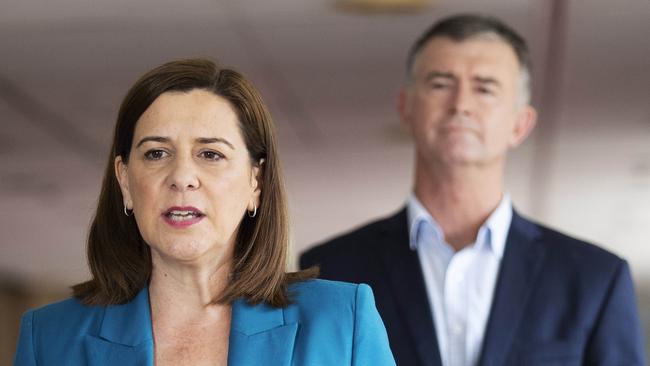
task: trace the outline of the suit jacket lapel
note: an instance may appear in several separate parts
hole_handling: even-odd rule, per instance
[[[388,219],[385,228],[385,234],[382,240],[381,251],[382,257],[392,290],[395,295],[394,299],[401,311],[401,317],[406,323],[422,365],[431,366],[438,366],[442,364],[435,332],[435,328],[427,295],[417,252],[410,249],[409,245],[406,209],[403,209],[396,215]]]
[[[87,364],[103,366],[153,365],[153,339],[148,292],[146,287],[128,304],[106,307],[103,320],[97,335],[88,335],[84,338]],[[285,324],[283,310],[272,308],[263,304],[251,306],[240,300],[233,303],[229,347],[228,364],[233,365],[258,365],[263,364],[290,365],[298,324]]]
[[[517,329],[525,309],[530,294],[539,276],[545,253],[544,247],[535,240],[540,234],[538,228],[533,224],[520,217],[514,210],[513,215],[494,295],[492,307],[485,334],[479,365],[484,366],[505,364]]]
[[[228,365],[261,365],[265,364],[282,365],[291,365],[295,339],[298,327],[298,323],[286,324],[284,320],[284,311],[264,304],[251,305],[242,300],[238,300],[233,304],[228,359]]]
[[[104,317],[97,335],[87,335],[84,339],[87,363],[95,365],[119,365],[123,366],[134,365],[153,365],[153,341],[148,293],[146,286],[132,301],[126,304],[105,307]]]

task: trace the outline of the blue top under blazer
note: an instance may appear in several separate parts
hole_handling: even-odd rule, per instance
[[[294,284],[289,287],[294,303],[284,308],[273,308],[264,304],[250,305],[241,300],[233,302],[228,361],[228,365],[395,365],[388,343],[386,331],[376,309],[370,286],[320,280],[311,280]],[[144,288],[131,302],[122,305],[106,306],[84,306],[76,299],[70,299],[27,312],[23,317],[14,366],[47,365],[111,365],[154,365],[154,352],[148,288]]]

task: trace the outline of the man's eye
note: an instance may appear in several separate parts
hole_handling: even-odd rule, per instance
[[[490,95],[494,94],[492,90],[489,88],[484,87],[480,87],[477,89],[480,94],[483,94]]]
[[[213,151],[202,151],[200,154],[201,157],[208,160],[217,161],[223,158],[224,156],[221,154],[217,152]]]
[[[432,83],[431,86],[432,89],[443,89],[448,88],[449,84],[445,83]]]
[[[146,160],[159,160],[167,156],[168,154],[163,150],[155,149],[154,149],[147,151],[144,155]]]

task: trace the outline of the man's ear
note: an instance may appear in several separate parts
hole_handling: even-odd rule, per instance
[[[125,207],[128,209],[133,209],[133,202],[131,198],[128,181],[128,168],[127,164],[123,161],[121,156],[117,156],[114,161],[114,165],[115,173],[123,198]]]
[[[410,116],[411,110],[410,112],[409,90],[407,86],[402,86],[399,91],[397,99],[397,108],[400,118],[400,120],[404,126],[410,129]]]
[[[513,148],[519,146],[530,134],[534,128],[536,124],[537,120],[537,113],[534,107],[526,104],[518,113],[517,120],[514,126],[512,135],[510,141],[510,147]]]

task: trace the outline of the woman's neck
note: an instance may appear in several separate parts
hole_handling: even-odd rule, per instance
[[[149,293],[152,309],[160,307],[163,309],[171,307],[176,310],[191,311],[197,311],[215,305],[214,300],[217,299],[229,281],[231,269],[231,262],[225,260],[201,265],[181,263],[177,261],[167,259],[152,251],[152,273],[149,288]]]
[[[225,365],[227,361],[229,338],[232,314],[230,305],[214,303],[229,281],[231,269],[231,261],[211,266],[193,266],[164,261],[152,253],[153,269],[149,287],[149,292],[156,365],[197,365],[210,364]]]

